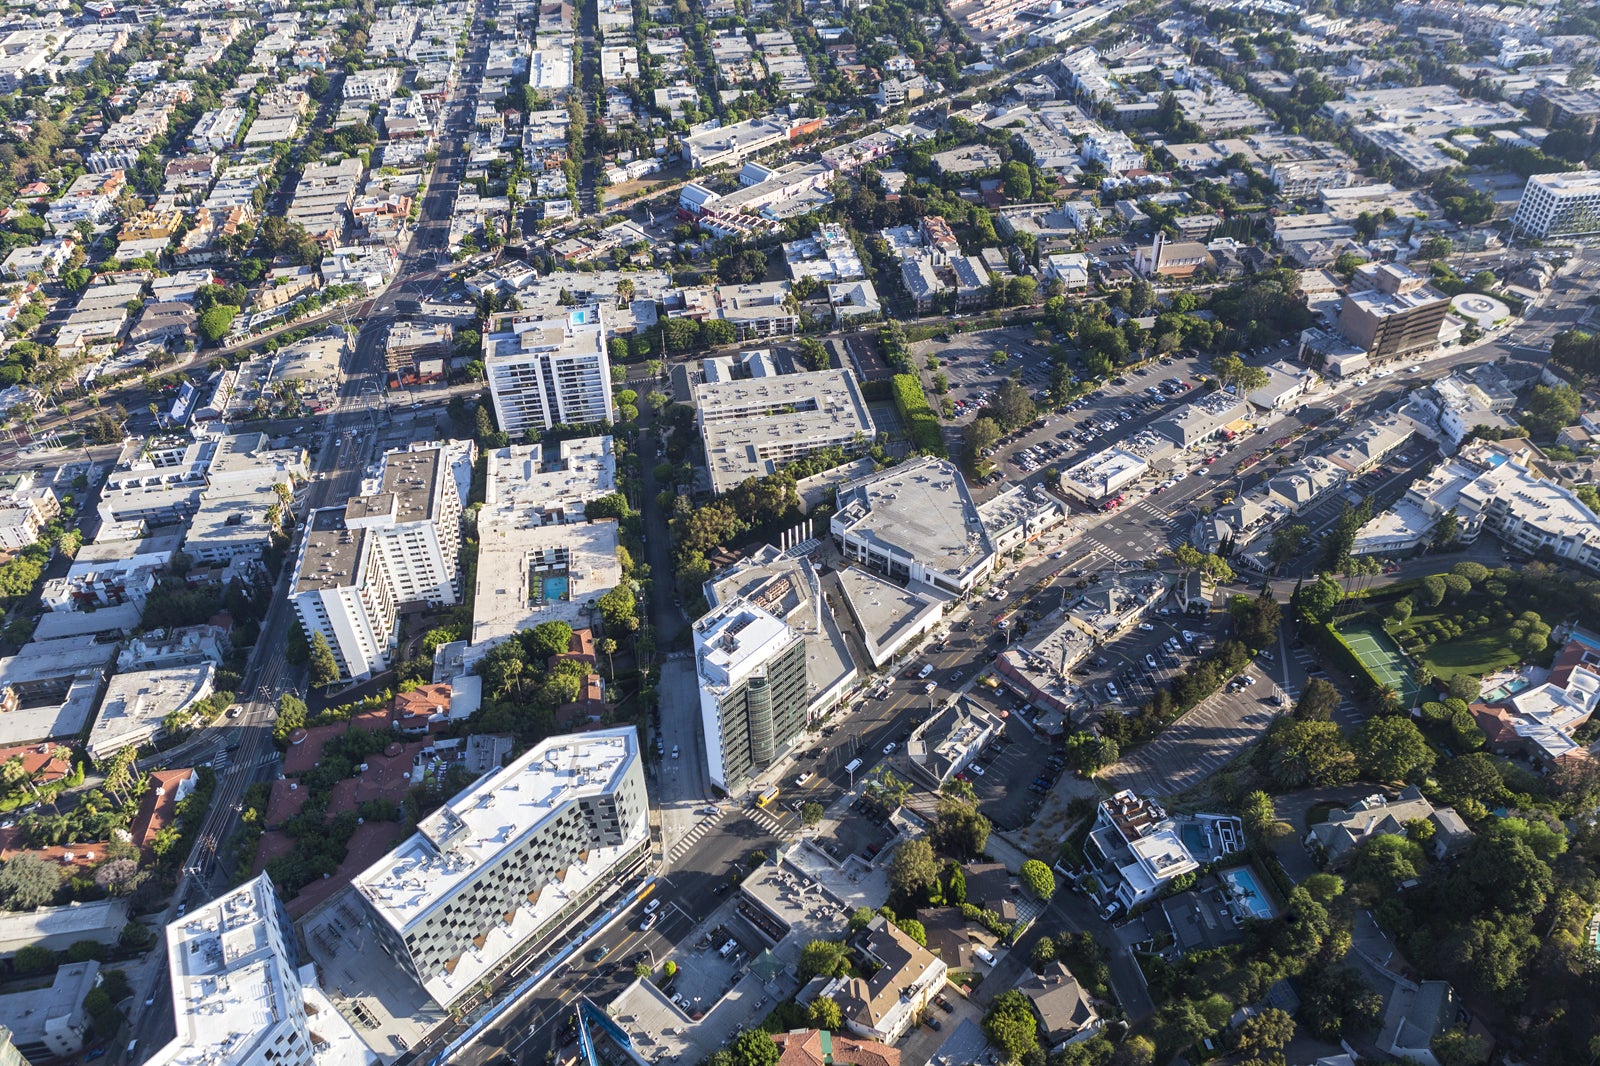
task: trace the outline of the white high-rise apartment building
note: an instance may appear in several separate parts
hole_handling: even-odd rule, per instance
[[[741,599],[734,599],[695,621],[693,633],[701,703],[702,725],[712,783],[732,794],[777,760],[805,726],[809,697],[804,636],[766,610]]]
[[[1591,170],[1582,172],[1538,174],[1529,176],[1513,220],[1514,235],[1539,239],[1582,236],[1600,234],[1600,171]]]
[[[363,489],[363,496],[350,500],[345,509],[346,528],[371,530],[374,534],[376,558],[398,603],[425,602],[432,607],[453,605],[460,600],[459,558],[462,506],[456,481],[444,448],[436,444],[385,453],[381,476]]]
[[[564,317],[553,318],[534,313],[512,312],[496,315],[484,337],[484,361],[499,426],[515,439],[531,429],[540,430],[559,425],[578,425],[608,421],[612,416],[613,404],[604,315],[597,305],[569,309]]]
[[[486,776],[420,821],[416,833],[352,881],[372,920],[368,926],[386,953],[410,973],[439,1005],[449,1006],[516,961],[523,948],[555,938],[649,855],[648,801],[636,731],[632,726],[549,738],[501,770]]]
[[[313,512],[303,537],[290,594],[299,621],[308,641],[320,632],[331,648],[343,678],[365,678],[389,666],[396,629],[397,597],[377,556],[379,531],[347,527],[344,508],[325,508]]]
[[[152,1066],[370,1066],[377,1059],[315,984],[314,967],[298,965],[294,927],[280,905],[266,873],[169,924],[165,933],[177,1034],[148,1060]]]

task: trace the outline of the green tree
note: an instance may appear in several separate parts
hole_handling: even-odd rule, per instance
[[[198,322],[199,331],[208,343],[218,344],[226,337],[240,309],[233,305],[218,304],[202,313]]]
[[[1293,710],[1293,715],[1296,719],[1304,721],[1330,721],[1340,705],[1342,698],[1337,688],[1330,682],[1322,678],[1310,678]]]
[[[1030,956],[1030,964],[1035,971],[1042,973],[1057,959],[1058,949],[1054,939],[1047,935],[1042,935],[1035,943]]]
[[[729,1046],[730,1058],[734,1066],[776,1066],[780,1057],[780,1052],[776,1043],[766,1031],[760,1028],[742,1030]]]
[[[1295,1035],[1295,1023],[1287,1012],[1278,1008],[1270,1007],[1245,1020],[1239,1031],[1238,1050],[1244,1054],[1265,1057],[1282,1053]]]
[[[1463,1026],[1456,1026],[1439,1034],[1432,1042],[1432,1050],[1440,1066],[1481,1066],[1488,1062],[1491,1046],[1486,1039],[1470,1032]]]
[[[826,1031],[838,1031],[843,1025],[842,1011],[838,1003],[830,997],[820,996],[812,1001],[809,1011],[810,1020],[813,1027]]]
[[[1056,891],[1056,879],[1049,866],[1037,859],[1028,859],[1019,868],[1019,876],[1025,888],[1040,900],[1049,901]]]
[[[1351,879],[1369,884],[1378,889],[1381,898],[1392,892],[1398,884],[1418,877],[1425,861],[1422,847],[1414,841],[1397,834],[1377,833],[1365,840],[1357,849],[1349,870]]]
[[[937,823],[932,832],[934,841],[942,851],[966,857],[981,854],[986,846],[991,829],[990,821],[978,811],[974,803],[952,796],[944,796],[939,802],[937,808]],[[937,866],[929,880],[931,887],[937,883]]]
[[[1288,789],[1345,784],[1354,779],[1357,771],[1355,757],[1337,726],[1330,721],[1298,721],[1290,718],[1277,720],[1269,729],[1258,754],[1270,778],[1281,787]]]
[[[914,941],[923,947],[927,947],[927,936],[925,927],[921,922],[911,918],[898,918],[893,924]]]
[[[1031,1003],[1024,994],[1015,989],[1007,989],[996,996],[984,1018],[983,1027],[987,1036],[1000,1049],[1010,1063],[1023,1062],[1039,1052],[1037,1024]]]
[[[569,624],[559,621],[548,621],[539,624],[532,629],[524,632],[522,639],[530,660],[540,664],[555,656],[565,654],[569,649],[573,631]]]
[[[31,853],[22,852],[0,867],[0,899],[8,909],[16,911],[31,911],[53,902],[64,884],[64,873],[59,866]]]
[[[1321,574],[1316,582],[1300,587],[1295,593],[1293,602],[1301,617],[1313,623],[1330,621],[1345,595],[1342,587],[1329,574]]]
[[[1255,790],[1246,796],[1241,806],[1241,819],[1250,838],[1268,847],[1291,829],[1277,818],[1274,801],[1265,791]]]
[[[1447,588],[1442,575],[1429,575],[1423,579],[1422,585],[1426,595],[1426,605],[1430,607],[1437,607],[1442,603],[1447,592]]]
[[[1013,201],[1022,202],[1029,200],[1033,194],[1033,186],[1031,173],[1027,165],[1017,160],[1012,160],[1002,167],[1001,176],[1007,198]]]
[[[321,688],[332,684],[340,678],[340,668],[326,639],[320,631],[312,634],[308,660],[309,674],[309,683],[316,688]]]
[[[800,812],[802,823],[805,827],[810,828],[814,827],[820,823],[825,815],[825,811],[821,804],[814,802],[807,802],[802,805]]]
[[[802,948],[799,967],[800,981],[805,982],[816,976],[839,977],[847,975],[850,969],[849,952],[845,944],[838,941],[812,940]]]
[[[939,867],[931,843],[925,838],[920,837],[902,843],[895,851],[889,867],[889,881],[891,889],[902,897],[910,899],[924,898],[930,889],[937,886]]]
[[[1432,768],[1435,756],[1421,732],[1409,717],[1389,716],[1370,719],[1357,735],[1355,746],[1358,765],[1363,775],[1379,782],[1406,781],[1427,773]]]
[[[862,906],[853,910],[847,924],[848,932],[853,935],[865,929],[877,913],[870,908]]]

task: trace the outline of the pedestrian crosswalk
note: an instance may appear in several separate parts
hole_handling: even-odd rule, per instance
[[[688,833],[677,841],[668,852],[666,860],[668,864],[674,863],[690,850],[694,844],[712,830],[722,816],[722,811],[718,815],[705,818],[694,826]]]
[[[722,822],[732,808],[721,807],[716,815],[704,817],[671,847],[666,854],[666,864],[670,866],[683,858],[700,840],[714,829]],[[785,830],[776,816],[770,812],[759,808],[753,808],[744,812],[749,818],[775,834],[780,834]]]

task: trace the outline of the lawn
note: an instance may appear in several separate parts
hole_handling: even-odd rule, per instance
[[[1502,668],[1514,665],[1522,660],[1522,656],[1511,648],[1506,625],[1494,623],[1438,642],[1416,656],[1427,670],[1443,680],[1461,674],[1481,676]],[[1414,632],[1436,621],[1449,621],[1463,614],[1461,606],[1452,606],[1416,611],[1401,630],[1389,630],[1394,639],[1403,646],[1411,639]]]

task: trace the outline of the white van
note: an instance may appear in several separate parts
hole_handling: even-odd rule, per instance
[[[974,954],[981,960],[991,967],[995,966],[997,961],[994,955],[986,948],[981,946],[974,947]]]
[[[861,758],[857,758],[852,760],[846,765],[845,770],[848,774],[853,774],[860,769],[862,762]]]

